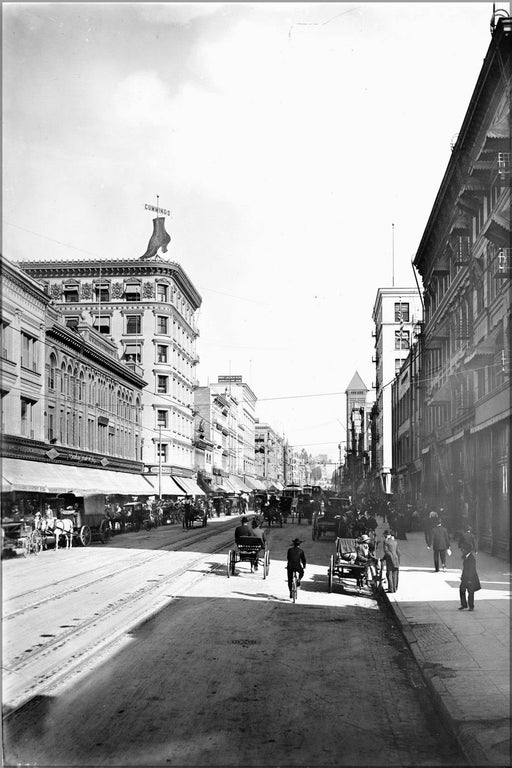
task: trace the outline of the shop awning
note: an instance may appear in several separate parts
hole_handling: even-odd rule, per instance
[[[160,490],[162,495],[182,496],[186,494],[170,474],[162,474],[161,477],[160,483],[157,475],[151,475],[148,479],[151,483],[154,494],[158,495]]]
[[[178,476],[174,476],[173,479],[177,484],[183,488],[184,492],[188,495],[194,495],[192,496],[200,495],[204,496],[205,495],[204,491],[200,488],[195,479]]]
[[[245,484],[242,479],[237,476],[233,475],[229,475],[229,481],[236,490],[238,492],[246,493],[250,493],[252,489]]]
[[[248,487],[255,491],[266,491],[267,489],[265,484],[261,481],[256,478],[245,476],[245,482]]]
[[[1,463],[2,467],[2,492],[19,491],[62,494],[72,493],[78,496],[87,496],[101,493],[127,495],[149,495],[155,492],[152,487],[142,475],[89,468],[29,461],[11,458],[3,458]]]

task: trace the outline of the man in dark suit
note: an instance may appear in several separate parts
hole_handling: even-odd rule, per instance
[[[479,579],[476,568],[476,561],[475,554],[470,547],[462,550],[463,562],[460,587],[459,589],[461,605],[459,611],[469,607],[470,612],[474,610],[474,593],[482,588]]]
[[[297,586],[299,586],[304,574],[304,570],[306,566],[306,559],[305,554],[300,545],[302,541],[296,537],[291,544],[294,545],[287,550],[287,569],[288,583],[290,594],[290,598],[292,598],[292,581],[294,572],[298,572],[298,579]]]
[[[441,520],[438,520],[437,524],[431,529],[428,546],[428,550],[432,547],[433,551],[435,572],[439,572],[439,562],[440,560],[444,571],[446,570],[446,553],[450,546],[450,538],[447,530],[443,525]]]
[[[260,526],[259,518],[255,517],[252,521],[252,535],[257,538],[261,539],[263,546],[258,552],[258,559],[256,559],[254,566],[254,570],[258,570],[259,562],[259,558],[263,558],[266,546],[266,535],[264,530]]]
[[[234,537],[235,535],[235,542],[238,544],[240,537],[244,537],[249,536],[251,537],[254,536],[253,530],[248,524],[247,517],[243,516],[240,521],[240,525],[235,528]]]
[[[400,558],[400,552],[398,543],[395,539],[391,531],[385,529],[384,534],[384,541],[383,543],[384,555],[383,559],[386,566],[386,574],[388,585],[388,592],[393,593],[397,591],[398,585]]]

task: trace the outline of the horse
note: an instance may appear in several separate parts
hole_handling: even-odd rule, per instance
[[[54,523],[55,547],[55,551],[58,551],[59,540],[60,536],[64,536],[66,541],[66,548],[72,548],[73,530],[74,530],[73,521],[67,517],[62,519],[56,519]]]
[[[58,551],[59,540],[61,536],[64,536],[66,540],[66,548],[72,548],[73,528],[73,521],[68,518],[50,520],[36,516],[35,527],[40,530],[43,537],[43,548],[46,549],[46,535],[55,535],[55,551]]]

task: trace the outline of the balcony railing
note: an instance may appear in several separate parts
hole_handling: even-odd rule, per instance
[[[471,241],[470,236],[453,236],[451,239],[451,244],[454,255],[454,260],[455,266],[464,266],[468,264],[471,250]]]
[[[508,183],[510,176],[511,153],[503,152],[498,153],[495,161],[493,164],[491,172],[491,177],[492,183],[496,182],[502,184]]]
[[[494,275],[495,278],[510,278],[511,274],[511,262],[512,248],[500,248],[497,254],[496,267]]]

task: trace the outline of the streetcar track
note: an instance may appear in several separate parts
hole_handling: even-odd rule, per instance
[[[105,580],[114,578],[129,570],[142,567],[151,561],[155,562],[155,554],[161,547],[156,547],[149,552],[139,554],[138,561],[134,562],[133,555],[125,559],[113,571],[111,563],[103,566],[104,573],[98,576],[97,571],[94,576],[81,583],[73,584],[73,581],[91,571],[87,571],[52,582],[44,586],[45,591],[54,588],[58,591],[3,615],[3,621],[8,621],[30,610],[34,610],[50,602],[65,598],[72,593],[77,593],[93,585]],[[223,525],[220,529],[218,525],[215,530],[202,531],[193,536],[186,537],[182,540],[168,544],[162,546],[161,558],[165,557],[168,552],[187,549],[212,537],[218,533],[223,533],[228,526]],[[11,597],[4,601],[4,608],[8,604],[34,594],[28,591]]]
[[[226,548],[231,542],[231,536],[228,541],[224,541],[213,549],[211,553],[202,553],[190,563],[181,566],[159,578],[157,585],[154,580],[146,583],[135,591],[123,596],[115,602],[110,602],[102,609],[80,623],[71,627],[66,631],[38,646],[25,652],[18,662],[4,665],[4,669],[12,673],[18,672],[39,659],[43,659],[48,655],[61,647],[72,638],[76,638],[83,634],[91,627],[116,614],[123,610],[128,605],[132,605],[165,586],[188,571],[192,569],[209,554],[215,554]],[[216,531],[220,534],[225,531]],[[27,607],[24,611],[30,610]],[[47,602],[46,598],[43,602]]]

